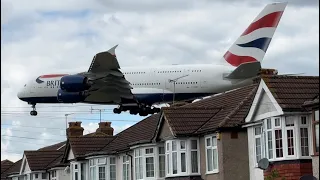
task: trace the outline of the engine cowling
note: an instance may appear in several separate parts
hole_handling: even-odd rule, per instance
[[[66,103],[75,103],[82,102],[85,98],[85,96],[83,92],[67,92],[60,89],[59,89],[57,93],[57,98],[59,102]]]
[[[70,92],[78,92],[86,90],[90,88],[90,86],[88,82],[88,78],[81,75],[66,75],[68,76],[63,76],[60,81],[60,88],[65,91]]]

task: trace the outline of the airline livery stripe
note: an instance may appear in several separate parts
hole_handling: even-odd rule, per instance
[[[42,78],[48,78],[61,77],[69,74],[51,74],[49,75],[43,75],[39,77]]]
[[[242,44],[250,42],[260,38],[264,38],[264,37],[268,38],[272,38],[275,32],[276,28],[272,27],[266,27],[268,28],[264,28],[258,29],[249,34],[242,36],[239,37],[235,42],[235,44]]]
[[[270,4],[265,7],[258,15],[253,21],[253,22],[257,21],[263,17],[267,15],[275,12],[284,11],[287,5],[287,3],[272,3],[274,4]]]
[[[265,54],[266,53],[262,50],[254,47],[241,47],[235,44],[236,45],[234,45],[228,50],[229,52],[238,56],[248,56],[252,57],[257,60],[259,61],[262,60]]]
[[[265,53],[271,41],[271,38],[260,38],[258,39],[257,39],[253,41],[243,44],[237,44],[238,46],[243,47],[251,47],[258,48],[264,51]]]
[[[257,21],[251,24],[250,25],[243,33],[241,36],[246,35],[258,29],[266,27],[277,27],[277,26],[282,15],[283,11],[278,11],[280,12],[275,12],[267,15],[263,17]]]
[[[232,65],[236,67],[243,63],[252,62],[256,62],[257,60],[255,58],[247,56],[239,56],[235,55],[228,51],[227,51],[224,56],[225,60]]]

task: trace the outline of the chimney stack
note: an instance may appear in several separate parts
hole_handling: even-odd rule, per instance
[[[114,129],[111,127],[111,122],[100,122],[99,124],[99,128],[97,128],[96,132],[101,132],[107,135],[112,136],[113,136]]]
[[[83,133],[84,129],[85,128],[81,127],[81,123],[83,123],[78,121],[76,122],[69,122],[69,128],[66,129],[67,135],[67,137],[76,137],[83,136]]]

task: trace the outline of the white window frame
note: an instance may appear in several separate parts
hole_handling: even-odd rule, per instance
[[[111,177],[111,167],[114,166],[115,168],[115,178],[114,180],[118,179],[117,178],[117,158],[115,156],[112,156],[108,157],[108,165],[106,169],[107,170],[106,177],[107,180],[112,180]],[[111,163],[111,159],[114,159],[114,163]]]
[[[157,161],[156,159],[157,164],[157,168],[156,172],[158,180],[159,179],[164,179],[166,176],[166,151],[165,146],[160,146],[162,145],[156,147],[157,153],[156,158],[157,156]],[[164,176],[162,177],[160,177],[160,157],[164,157]],[[160,152],[159,148],[163,148],[164,152],[160,154]]]
[[[188,142],[190,149],[190,155],[187,160],[187,161],[187,167],[190,173],[188,174],[193,175],[200,175],[200,150],[199,139],[195,138],[190,138]],[[197,172],[192,172],[192,152],[197,152]],[[192,149],[192,141],[194,141],[194,139],[197,143],[197,149]],[[190,166],[188,166],[188,164],[190,164]],[[188,163],[189,161],[190,163]],[[187,153],[188,155],[188,152]]]
[[[298,155],[301,157],[310,157],[311,153],[311,148],[312,150],[311,143],[312,142],[311,139],[312,139],[311,132],[311,120],[308,120],[308,116],[306,115],[300,115],[298,121],[299,126],[297,127],[298,131],[297,148],[299,148]],[[302,128],[306,128],[307,130],[307,143],[308,143],[306,147],[307,147],[308,151],[308,155],[302,155],[302,150],[301,139],[302,141],[301,132]],[[305,118],[306,122],[306,124],[302,124],[302,118]]]
[[[56,170],[52,170],[51,173],[51,180],[57,180],[57,171]],[[37,179],[37,178],[36,177],[36,179]]]
[[[297,156],[297,146],[296,139],[297,141],[296,135],[297,137],[295,129],[296,125],[296,116],[285,116],[284,119],[284,136],[285,142],[284,140],[285,152],[285,157],[289,158],[293,158]],[[288,139],[288,135],[287,131],[290,130],[292,131],[293,138],[293,155],[289,155],[289,150]],[[289,120],[289,118],[292,118],[293,124],[293,126],[287,126],[287,120]]]
[[[143,148],[139,148],[134,150],[134,166],[135,176],[135,180],[143,179],[144,178],[143,175],[144,174],[143,171]],[[138,171],[140,172],[137,172]]]
[[[130,180],[130,159],[128,155],[123,155],[121,159],[122,159],[122,180]]]
[[[82,179],[81,178],[80,173],[80,163],[74,162],[73,161],[71,168],[72,166],[72,180],[76,180],[75,177],[76,172],[78,174],[77,179],[78,180]],[[77,169],[75,169],[75,168],[77,164]]]
[[[254,157],[256,166],[258,165],[257,152],[257,148],[256,139],[260,139],[260,154],[261,158],[260,158],[261,160],[264,156],[264,149],[263,134],[263,124],[258,124],[254,126],[253,129],[254,145],[254,153],[255,151],[254,155],[255,155]],[[260,128],[260,134],[256,134],[256,128]]]
[[[219,157],[218,148],[218,140],[216,135],[209,135],[211,136],[207,136],[203,139],[205,139],[205,152],[206,158],[205,156],[206,162],[206,174],[211,174],[218,173],[219,171],[219,159],[218,155]],[[207,158],[208,160],[208,155],[207,150],[210,149],[211,149],[212,155],[212,169],[210,172],[208,169],[208,165]],[[216,158],[217,166],[215,170],[214,166],[214,150],[216,150],[216,157],[217,159]],[[214,138],[215,140],[216,138],[216,145],[213,145],[212,143]],[[210,145],[208,145],[207,141],[209,138]]]
[[[155,148],[153,147],[145,147],[147,148],[143,148],[143,152],[144,156],[143,159],[143,173],[145,178],[147,179],[152,178],[152,179],[156,177],[155,162],[156,161],[155,158]],[[147,177],[147,163],[146,165],[147,161],[146,163],[147,158],[153,158],[153,176]],[[148,155],[146,151],[148,150],[152,150],[152,153],[149,153],[148,152]]]

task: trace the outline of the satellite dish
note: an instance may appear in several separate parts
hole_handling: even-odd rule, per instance
[[[266,158],[261,159],[258,163],[258,168],[263,169],[261,170],[266,170],[269,166],[269,160]]]
[[[317,178],[312,175],[305,175],[301,177],[300,176],[300,180],[317,180]]]
[[[70,167],[68,166],[63,170],[67,173],[71,172],[70,171]]]

